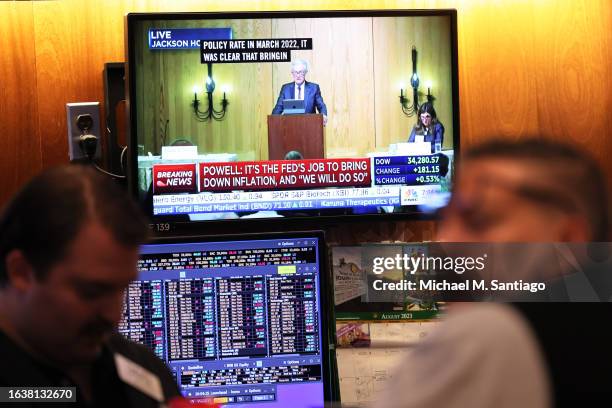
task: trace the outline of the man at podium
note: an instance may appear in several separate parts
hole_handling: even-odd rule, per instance
[[[284,109],[283,100],[304,100],[304,113],[313,114],[317,112],[323,115],[323,124],[327,124],[327,109],[322,97],[320,89],[318,84],[306,81],[305,78],[308,71],[308,62],[301,59],[297,59],[291,62],[291,73],[293,78],[293,82],[287,83],[282,86],[277,102],[272,112],[273,115],[282,114]]]

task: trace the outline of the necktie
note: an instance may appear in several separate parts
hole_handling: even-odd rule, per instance
[[[298,98],[296,99],[301,99],[301,85],[298,85]]]

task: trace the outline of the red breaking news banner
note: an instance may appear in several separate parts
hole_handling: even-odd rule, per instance
[[[153,190],[154,194],[183,193],[197,193],[196,170],[196,164],[174,164],[172,165],[154,165],[153,170]]]
[[[359,158],[357,159],[322,159],[237,162],[209,163],[199,163],[200,191],[256,190],[298,188],[332,187],[349,186],[371,186],[370,158]]]

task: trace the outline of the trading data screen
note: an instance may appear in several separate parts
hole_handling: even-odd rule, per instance
[[[127,337],[148,347],[167,363],[185,397],[192,398],[212,398],[215,402],[235,407],[240,405],[309,407],[322,406],[324,401],[323,332],[321,325],[321,297],[319,237],[310,237],[214,242],[194,242],[151,244],[142,247],[139,263],[139,278],[130,284],[126,292],[122,319],[118,331]]]

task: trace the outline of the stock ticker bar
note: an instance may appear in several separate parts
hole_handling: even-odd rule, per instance
[[[307,188],[353,186],[366,186],[371,185],[371,166],[369,157],[357,159],[319,159],[228,162],[200,162],[197,166],[193,163],[175,164],[157,164],[153,166],[153,191],[155,195],[183,192],[207,192],[235,190],[265,190],[300,187]]]
[[[262,162],[237,162],[166,164],[153,166],[153,215],[210,213],[223,212],[283,211],[362,207],[378,207],[426,204],[431,194],[439,191],[442,180],[440,158],[435,155],[426,156],[380,156],[372,158],[340,159],[281,160]]]
[[[373,172],[375,185],[402,185],[413,186],[420,185],[437,184],[441,182],[439,156],[431,155],[433,156],[399,156],[379,157],[373,158]]]
[[[169,214],[180,214],[241,211],[318,209],[366,206],[391,206],[400,205],[402,186],[385,186],[370,188],[348,188],[305,190],[273,191],[187,194],[161,195],[153,197],[154,215]]]
[[[312,246],[302,246],[298,247],[292,247],[256,249],[213,250],[209,251],[191,252],[172,254],[167,257],[161,257],[157,255],[142,255],[138,263],[138,271],[151,271],[173,269],[187,270],[192,269],[262,266],[267,266],[291,264],[312,263],[316,262],[316,248]]]

